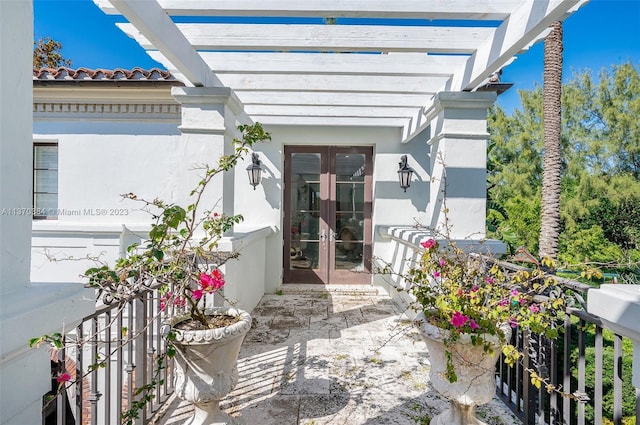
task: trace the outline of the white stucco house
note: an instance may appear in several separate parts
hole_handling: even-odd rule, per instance
[[[487,110],[503,87],[491,78],[519,53],[545,36],[550,22],[563,19],[582,5],[585,0],[425,1],[255,1],[94,0],[105,13],[123,15],[129,23],[118,25],[167,70],[113,70],[63,69],[31,72],[32,6],[29,1],[0,1],[1,43],[1,218],[0,267],[2,342],[0,350],[1,424],[38,424],[42,397],[50,383],[47,354],[25,347],[29,337],[58,330],[61,323],[73,324],[92,311],[93,304],[78,275],[86,268],[87,261],[51,262],[50,258],[100,256],[107,261],[119,257],[128,244],[144,237],[150,217],[120,197],[124,192],[181,203],[198,178],[197,166],[228,152],[240,124],[261,122],[273,140],[253,147],[262,164],[262,182],[253,189],[246,176],[251,157],[216,182],[208,196],[211,207],[223,214],[242,214],[245,220],[226,237],[223,249],[241,249],[240,259],[226,264],[226,295],[250,311],[262,296],[291,283],[385,285],[373,272],[372,257],[397,262],[427,234],[414,228],[416,222],[432,228],[443,225],[445,204],[453,237],[476,240],[485,238]],[[400,188],[398,169],[403,156],[414,172],[409,188]],[[323,18],[339,18],[338,25],[325,25]]]

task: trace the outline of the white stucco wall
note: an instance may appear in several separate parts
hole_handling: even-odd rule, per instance
[[[374,236],[374,255],[378,255],[377,245],[387,243],[376,236],[376,227],[382,225],[411,224],[423,219],[426,205],[424,199],[428,192],[429,178],[427,171],[429,162],[428,145],[418,138],[406,145],[400,144],[401,132],[397,128],[268,126],[264,127],[272,136],[272,141],[254,146],[254,150],[260,154],[264,170],[262,184],[253,191],[248,183],[246,168],[250,162],[250,157],[236,167],[236,212],[244,215],[246,224],[275,226],[275,232],[266,241],[269,255],[266,267],[267,280],[267,292],[275,292],[282,281],[283,246],[281,229],[283,216],[282,172],[284,164],[284,145],[374,146],[374,202],[372,216]],[[412,185],[405,194],[399,186],[397,172],[399,159],[404,154],[408,155],[410,164],[416,171]]]
[[[122,198],[121,194],[133,192],[140,198],[151,200],[158,198],[185,206],[194,200],[187,195],[196,186],[204,164],[215,165],[222,152],[230,154],[230,148],[223,145],[223,140],[238,136],[237,132],[227,135],[215,129],[200,129],[198,120],[189,120],[190,129],[182,125],[178,116],[173,123],[157,123],[141,114],[136,128],[131,127],[132,116],[125,121],[107,115],[79,120],[52,119],[50,115],[43,119],[36,118],[33,139],[58,143],[58,192],[59,217],[54,220],[33,220],[32,274],[33,281],[80,282],[82,272],[95,263],[89,257],[111,264],[124,253],[125,248],[136,239],[144,239],[148,233],[151,215],[140,209],[144,204]],[[230,235],[221,245],[221,249],[239,249],[242,253],[241,259],[229,264],[226,290],[229,300],[237,302],[243,308],[252,309],[264,293],[265,281],[265,240],[275,223],[256,219],[245,222],[235,235]],[[223,175],[219,175],[208,187],[201,207],[223,213],[223,207],[233,209],[233,202],[222,198]],[[235,126],[234,114],[228,114],[224,104],[218,109],[207,109],[204,120],[211,114],[225,114],[225,119],[219,125]],[[247,193],[250,188],[243,174],[240,187]]]
[[[79,261],[53,267],[42,253],[44,247],[55,247],[74,256],[101,255],[111,263],[122,250],[120,235],[122,228],[139,229],[138,236],[143,238],[149,224],[149,215],[139,210],[140,204],[121,198],[121,194],[132,192],[145,199],[159,198],[186,205],[186,194],[197,184],[199,171],[193,169],[204,163],[214,164],[222,153],[231,154],[231,140],[239,135],[235,129],[241,116],[241,105],[228,89],[165,87],[163,94],[146,94],[163,98],[169,93],[181,105],[181,114],[159,121],[144,115],[121,117],[103,115],[73,119],[63,116],[42,115],[34,124],[34,139],[57,141],[59,148],[59,219],[34,223],[34,239],[32,276],[38,280],[76,281],[88,263]],[[264,234],[267,257],[262,271],[264,278],[258,293],[277,291],[282,282],[283,244],[282,226],[284,145],[373,146],[373,256],[383,256],[389,253],[389,240],[381,236],[380,230],[389,226],[436,225],[441,218],[439,198],[442,194],[440,182],[446,162],[450,205],[456,205],[450,216],[458,220],[456,230],[468,238],[471,228],[479,238],[484,235],[484,177],[469,181],[469,176],[484,173],[485,158],[483,138],[486,132],[485,110],[476,105],[492,102],[485,94],[445,94],[439,101],[433,125],[407,143],[401,143],[402,133],[400,128],[327,126],[264,126],[272,134],[272,140],[255,146],[264,167],[262,182],[254,191],[248,183],[246,168],[250,162],[249,154],[238,164],[232,175],[221,176],[208,188],[205,206],[229,214],[243,214],[244,220],[237,232],[250,233],[266,227],[273,230]],[[397,170],[401,155],[407,155],[409,164],[415,171],[410,188],[405,193],[399,186]],[[123,101],[137,101],[127,92]]]

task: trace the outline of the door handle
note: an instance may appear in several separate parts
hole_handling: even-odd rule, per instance
[[[320,234],[320,238],[322,242],[325,242],[327,237],[325,229],[322,229],[321,233]]]
[[[330,242],[334,242],[336,234],[332,229],[331,229],[329,233],[329,240]]]

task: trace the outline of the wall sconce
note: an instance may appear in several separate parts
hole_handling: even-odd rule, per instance
[[[259,183],[260,185],[262,168],[258,153],[253,152],[252,155],[252,164],[247,167],[246,169],[248,173],[249,182],[253,187],[254,191]]]
[[[398,175],[400,183],[400,187],[406,192],[406,190],[410,185],[412,176],[414,172],[412,168],[408,166],[407,161],[407,155],[403,155],[399,164]]]

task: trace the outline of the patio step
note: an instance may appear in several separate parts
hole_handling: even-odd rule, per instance
[[[371,285],[357,285],[343,284],[339,285],[305,284],[283,284],[281,288],[282,294],[325,294],[348,295],[381,296],[386,296],[387,294],[379,288]]]

